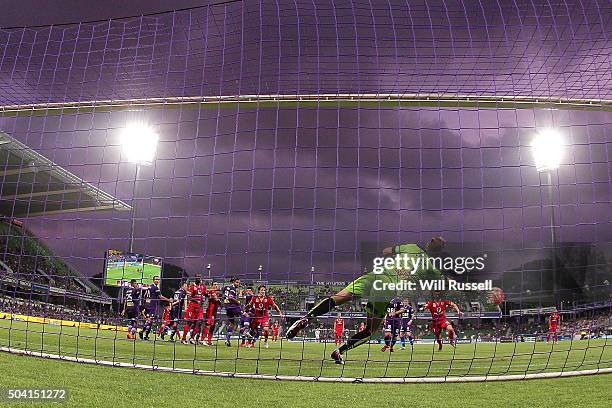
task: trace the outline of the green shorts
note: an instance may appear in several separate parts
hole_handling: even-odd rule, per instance
[[[384,287],[384,283],[397,283],[399,278],[395,275],[385,274],[375,274],[370,272],[361,276],[346,286],[345,290],[360,298],[366,298],[368,301],[366,308],[367,313],[372,316],[381,319],[385,316],[387,307],[391,300],[397,296],[397,292]]]

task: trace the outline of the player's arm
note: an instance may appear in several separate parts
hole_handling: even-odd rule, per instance
[[[254,304],[255,297],[256,296],[252,297],[250,301],[245,307],[243,311],[244,315],[245,314],[256,306]]]
[[[170,298],[165,297],[161,292],[162,291],[158,289],[159,291],[159,296],[160,300],[172,303],[172,299]]]
[[[458,305],[451,301],[450,300],[449,304],[456,312],[458,315],[462,315],[464,313],[459,309]]]
[[[273,301],[272,306],[279,314],[280,318],[284,318],[284,316],[279,306]]]

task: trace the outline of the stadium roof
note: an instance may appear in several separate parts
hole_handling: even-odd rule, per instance
[[[88,183],[30,148],[7,134],[0,131],[0,215],[11,217],[20,217],[46,215],[85,211],[116,209],[122,211],[131,210],[130,206],[120,200]]]

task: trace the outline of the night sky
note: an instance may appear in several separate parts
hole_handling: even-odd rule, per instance
[[[558,127],[568,145],[564,161],[553,181],[560,242],[592,242],[604,246],[612,241],[611,134],[612,113],[603,110],[404,107],[316,107],[304,108],[181,108],[0,118],[0,129],[105,191],[131,203],[135,166],[121,161],[119,130],[135,118],[146,120],[161,136],[154,165],[142,169],[136,189],[136,250],[159,256],[196,274],[212,262],[215,274],[255,274],[260,263],[271,278],[308,279],[313,265],[324,280],[345,280],[360,273],[359,253],[364,246],[420,241],[442,233],[452,243],[472,242],[507,254],[493,269],[514,268],[539,257],[549,243],[548,201],[535,170],[529,144],[537,128]],[[425,93],[611,99],[612,91],[610,72],[612,9],[609,2],[540,2],[458,3],[393,1],[296,1],[240,2],[143,17],[64,26],[0,30],[0,105],[113,99],[250,94]],[[100,273],[105,248],[127,248],[129,213],[101,212],[28,219],[26,225],[86,276]],[[28,20],[0,21],[1,26],[47,23],[43,7]],[[62,19],[91,20],[91,12],[71,8]],[[116,2],[111,2],[100,18],[116,16]],[[160,11],[164,4],[156,4],[140,13]]]

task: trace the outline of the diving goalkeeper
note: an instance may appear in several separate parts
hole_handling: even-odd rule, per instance
[[[336,294],[323,300],[316,305],[303,317],[295,322],[286,332],[286,337],[291,340],[314,319],[329,312],[335,307],[357,298],[367,298],[368,302],[366,306],[367,320],[366,329],[355,334],[344,344],[333,351],[331,357],[338,364],[344,364],[343,353],[367,342],[373,333],[377,331],[384,319],[389,302],[397,295],[396,291],[389,289],[390,284],[397,284],[403,277],[403,271],[397,270],[394,266],[384,270],[380,275],[372,272],[363,275]],[[424,262],[429,257],[440,253],[446,241],[441,237],[434,237],[426,244],[424,249],[416,244],[404,244],[383,249],[383,255],[405,254],[411,258],[422,257]],[[434,273],[439,276],[440,272],[433,267],[433,262],[413,263],[419,266],[412,277],[418,277],[422,278],[427,274]],[[373,284],[379,280],[379,285]]]

